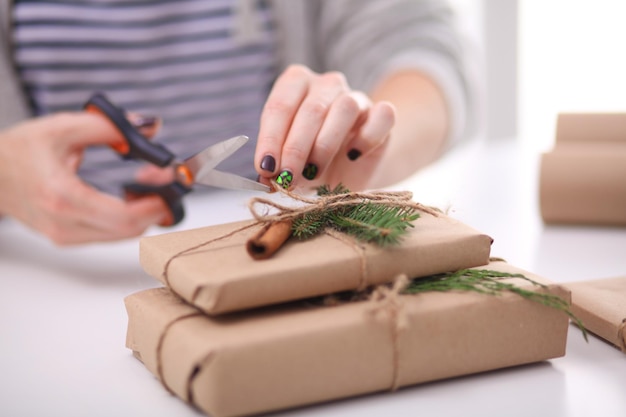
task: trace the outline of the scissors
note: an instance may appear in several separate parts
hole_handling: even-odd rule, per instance
[[[186,159],[180,160],[170,151],[162,145],[151,141],[134,128],[126,118],[125,111],[108,100],[104,94],[96,93],[83,105],[86,111],[102,115],[108,119],[120,133],[118,140],[108,145],[124,159],[142,160],[160,167],[170,167],[174,168],[175,178],[173,182],[163,185],[151,185],[136,183],[129,183],[124,185],[124,189],[127,199],[134,199],[149,195],[157,195],[164,201],[168,208],[170,215],[159,225],[164,226],[171,226],[180,222],[184,217],[183,196],[190,192],[195,184],[199,184],[223,188],[256,190],[269,192],[270,187],[247,178],[233,174],[219,171],[213,168],[230,156],[248,141],[248,137],[243,135],[234,137],[210,146]]]

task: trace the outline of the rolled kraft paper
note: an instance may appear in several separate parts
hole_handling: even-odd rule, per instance
[[[626,226],[626,144],[609,143],[579,144],[570,143],[556,147],[553,151],[542,156],[540,176],[540,204],[542,219],[548,223]]]
[[[468,292],[430,293],[396,296],[396,304],[385,303],[391,300],[353,302],[330,307],[304,303],[264,309],[218,317],[209,317],[176,297],[166,288],[156,288],[133,294],[125,299],[129,319],[126,345],[164,385],[182,399],[213,417],[224,417],[250,415],[392,389],[398,387],[546,360],[564,355],[569,321],[565,313],[509,293],[495,296]],[[569,292],[559,286],[549,285],[547,291],[569,300]],[[541,279],[501,263],[488,268],[522,273],[531,279]]]
[[[324,233],[307,240],[290,239],[269,259],[255,260],[248,254],[246,246],[249,239],[258,233],[260,226],[249,227],[253,222],[239,222],[145,237],[140,240],[140,262],[145,271],[171,288],[173,292],[208,314],[219,314],[328,294],[393,281],[397,275],[403,273],[413,278],[488,264],[492,239],[470,227],[443,214],[436,216],[424,213],[409,229],[400,244],[383,248],[372,244],[363,244],[343,235],[333,236]]]
[[[558,115],[556,133],[556,146],[573,142],[584,142],[591,143],[604,142],[621,143],[626,145],[626,113],[564,113]]]
[[[572,298],[572,310],[582,321],[586,329],[605,340],[611,343],[626,353],[626,276],[622,277],[609,278],[578,282],[567,284],[567,288],[571,290]]]

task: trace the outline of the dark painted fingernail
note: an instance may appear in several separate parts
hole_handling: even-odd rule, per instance
[[[350,150],[347,155],[348,157],[351,161],[355,161],[357,159],[362,155],[361,151],[358,150],[353,148],[353,149]]]
[[[152,127],[157,123],[158,119],[157,117],[149,116],[142,116],[132,122],[133,126],[137,128]]]
[[[276,183],[284,189],[288,189],[290,186],[293,180],[293,175],[291,171],[287,170],[283,170],[277,177],[276,179]]]
[[[305,166],[305,167],[302,173],[303,177],[307,179],[308,180],[312,180],[316,177],[318,172],[318,166],[314,164],[310,163]]]
[[[276,166],[276,162],[273,156],[269,155],[265,155],[267,156],[264,156],[260,164],[260,168],[266,171],[270,172],[274,172]]]

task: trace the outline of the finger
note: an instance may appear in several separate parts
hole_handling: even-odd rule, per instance
[[[346,140],[351,140],[354,135],[350,135],[356,126],[360,127],[358,123],[362,120],[371,106],[371,101],[364,93],[357,91],[354,91],[341,95],[332,103],[327,116],[316,138],[303,174],[306,179],[313,180],[317,177],[322,176],[331,162],[339,151],[347,146]],[[317,175],[311,175],[312,173],[317,167]]]
[[[56,204],[58,217],[47,234],[57,242],[63,244],[90,241],[107,241],[121,239],[139,235],[151,225],[160,223],[169,213],[165,204],[158,196],[151,196],[127,202],[116,197],[102,193],[78,180],[72,184],[71,192],[66,193]],[[60,225],[71,225],[67,230],[54,230]]]
[[[122,134],[110,120],[99,114],[84,112],[59,113],[48,116],[46,119],[50,121],[54,127],[53,133],[57,138],[57,142],[64,145],[84,147],[101,144],[112,144],[123,140]]]
[[[260,127],[257,146],[255,154],[255,166],[259,175],[268,178],[274,177],[277,169],[280,165],[281,150],[297,110],[307,94],[313,73],[304,66],[295,65],[289,67],[277,80],[268,98],[263,110],[260,121]]]
[[[139,169],[135,175],[135,181],[139,183],[153,185],[162,185],[170,183],[175,180],[175,173],[173,167],[167,167],[163,168],[152,165],[145,165]]]
[[[329,111],[333,103],[339,95],[348,89],[344,76],[337,72],[328,72],[316,78],[296,114],[282,149],[280,159],[280,173],[287,172],[295,174],[290,184],[282,184],[287,187],[297,185],[300,176],[308,160],[316,138],[325,121]],[[311,171],[305,171],[304,175],[308,177],[314,177],[315,165],[307,166]]]
[[[59,137],[59,141],[67,145],[85,147],[100,144],[112,144],[120,142],[124,140],[121,132],[113,122],[101,114],[86,112],[79,112],[69,113],[55,114],[47,117],[54,123],[56,135]],[[160,126],[160,120],[149,118],[142,120],[140,116],[134,116],[139,129],[142,134],[150,136],[156,134]]]
[[[347,155],[350,160],[355,160],[364,155],[366,155],[383,143],[389,135],[391,130],[395,123],[395,109],[391,103],[383,101],[374,103],[366,120],[353,140],[347,145]]]
[[[157,197],[148,197],[126,203],[122,202],[123,206],[109,206],[109,211],[105,214],[112,217],[101,216],[102,213],[93,213],[89,216],[78,216],[70,218],[61,219],[49,224],[47,229],[43,228],[43,233],[56,243],[60,245],[66,245],[102,241],[112,241],[139,236],[150,226],[161,223],[165,216],[164,211],[164,203]]]

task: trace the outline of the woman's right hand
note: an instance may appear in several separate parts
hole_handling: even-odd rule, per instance
[[[55,114],[26,121],[0,132],[0,214],[10,216],[46,236],[59,246],[99,241],[112,241],[140,235],[151,225],[160,223],[167,216],[167,208],[159,197],[152,196],[130,201],[126,201],[99,191],[82,181],[77,174],[84,150],[87,146],[113,143],[118,136],[112,124],[102,116],[85,112]]]

